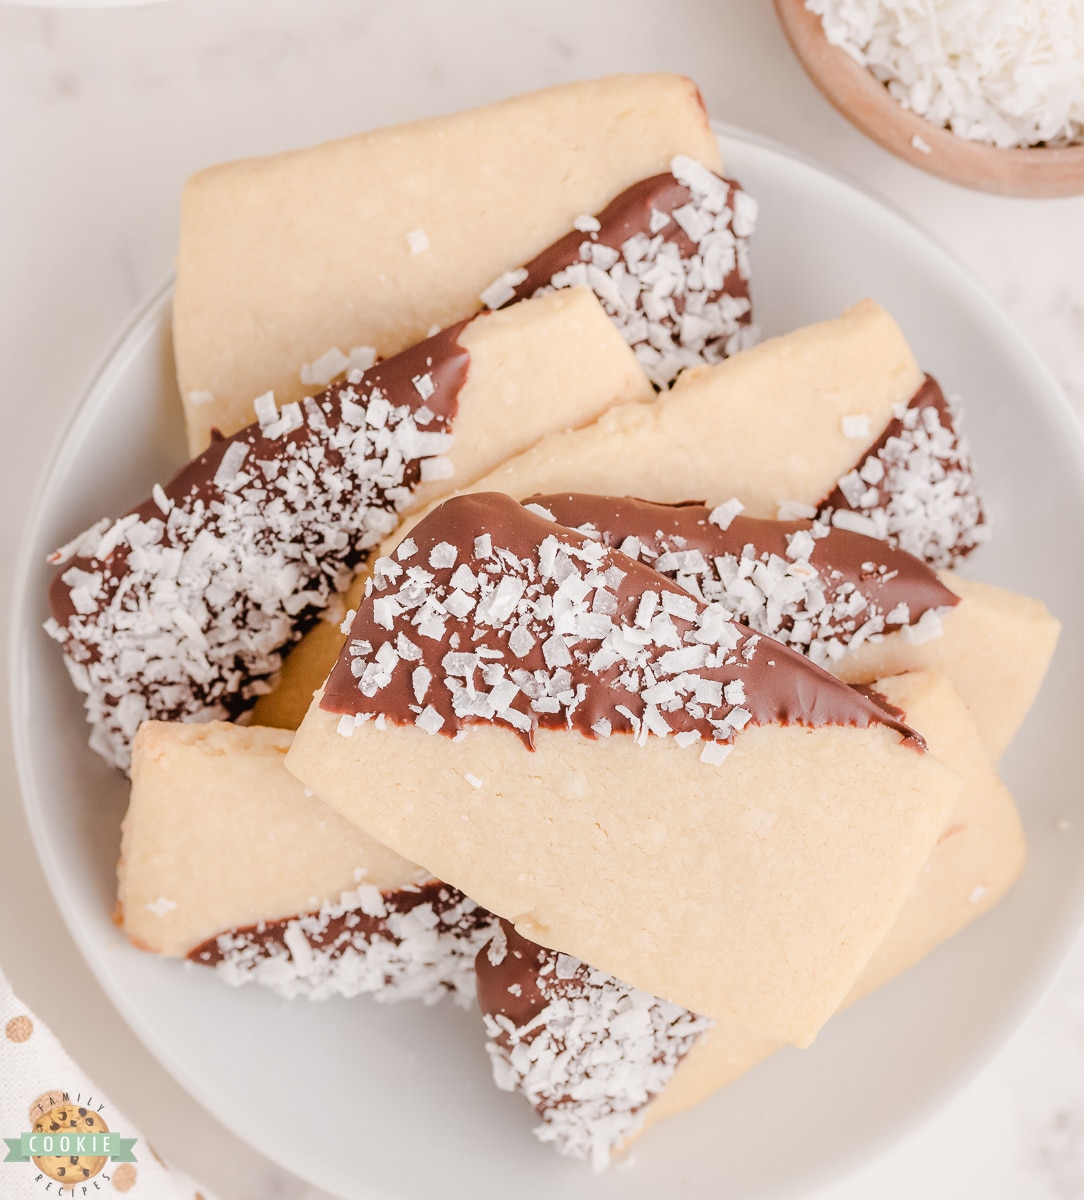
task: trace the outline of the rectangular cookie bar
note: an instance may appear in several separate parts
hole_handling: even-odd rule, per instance
[[[481,307],[481,293],[503,273],[519,267],[573,228],[576,217],[597,212],[628,186],[669,168],[674,155],[687,155],[714,171],[721,168],[718,146],[695,84],[679,75],[624,75],[560,86],[475,110],[358,135],[317,147],[217,166],[193,176],[184,189],[174,308],[174,346],[192,453],[205,449],[213,426],[230,434],[248,422],[252,399],[272,389],[281,405],[307,394],[298,369],[319,359],[331,348],[372,347],[381,357],[397,353],[440,327],[470,316]]]
[[[866,300],[835,318],[768,340],[717,365],[687,370],[652,406],[613,408],[587,429],[554,434],[486,476],[476,487],[524,497],[536,492],[576,491],[612,495],[632,494],[662,502],[700,501],[712,507],[737,496],[747,516],[775,518],[783,501],[815,507],[853,466],[865,443],[844,433],[844,418],[864,418],[870,443],[922,386],[924,377],[898,326],[883,308]]]
[[[842,999],[891,922],[931,849],[960,785],[895,719],[800,656],[729,621],[721,606],[702,604],[644,565],[493,494],[456,498],[430,513],[391,559],[381,561],[351,629],[350,642],[296,736],[286,766],[332,806],[382,841],[514,923],[521,933],[703,1014],[728,1018],[784,1041],[807,1044]]]
[[[473,956],[491,934],[492,918],[468,899],[372,839],[321,802],[282,765],[293,736],[282,731],[216,722],[201,724],[147,722],[134,742],[131,799],[123,825],[118,880],[118,911],[124,933],[141,949],[212,966],[228,983],[260,982],[287,997],[370,994],[382,1001],[416,998],[431,1003],[450,993],[466,1004],[473,996]]]

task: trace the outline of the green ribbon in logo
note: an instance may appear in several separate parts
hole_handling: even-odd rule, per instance
[[[138,1162],[132,1151],[138,1138],[121,1138],[116,1132],[77,1133],[59,1132],[55,1133],[22,1133],[19,1138],[3,1138],[8,1150],[3,1162],[26,1162],[35,1157],[69,1156],[92,1157],[107,1157],[113,1162]]]

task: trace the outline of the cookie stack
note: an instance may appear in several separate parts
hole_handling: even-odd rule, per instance
[[[56,553],[49,626],[86,701],[92,747],[132,778],[119,870],[119,917],[138,948],[211,966],[226,983],[260,982],[287,996],[475,1001],[498,1085],[528,1097],[544,1140],[600,1166],[652,1122],[694,1104],[784,1044],[807,1046],[833,1013],[912,964],[1005,895],[1024,862],[1020,821],[993,765],[1033,703],[1059,629],[1039,602],[957,576],[953,568],[989,534],[955,402],[922,372],[893,319],[869,300],[826,322],[753,346],[748,244],[757,207],[724,170],[696,87],[675,76],[641,76],[570,85],[472,112],[201,173],[185,189],[174,320],[179,377],[194,459],[125,516],[105,518]]]

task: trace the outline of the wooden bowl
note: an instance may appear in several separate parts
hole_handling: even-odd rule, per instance
[[[856,127],[886,149],[911,164],[957,184],[997,194],[1025,197],[1055,197],[1084,193],[1084,145],[1003,149],[961,138],[902,107],[874,75],[854,61],[844,50],[827,42],[819,16],[805,9],[804,0],[774,0],[775,9],[788,41],[812,81],[829,102]]]

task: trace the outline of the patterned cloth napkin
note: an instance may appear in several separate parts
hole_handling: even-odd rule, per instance
[[[0,971],[0,1196],[5,1200],[98,1200],[123,1195],[133,1200],[214,1200],[213,1196],[182,1173],[167,1165],[140,1135],[138,1130],[99,1090],[67,1054],[47,1027],[16,997]]]

